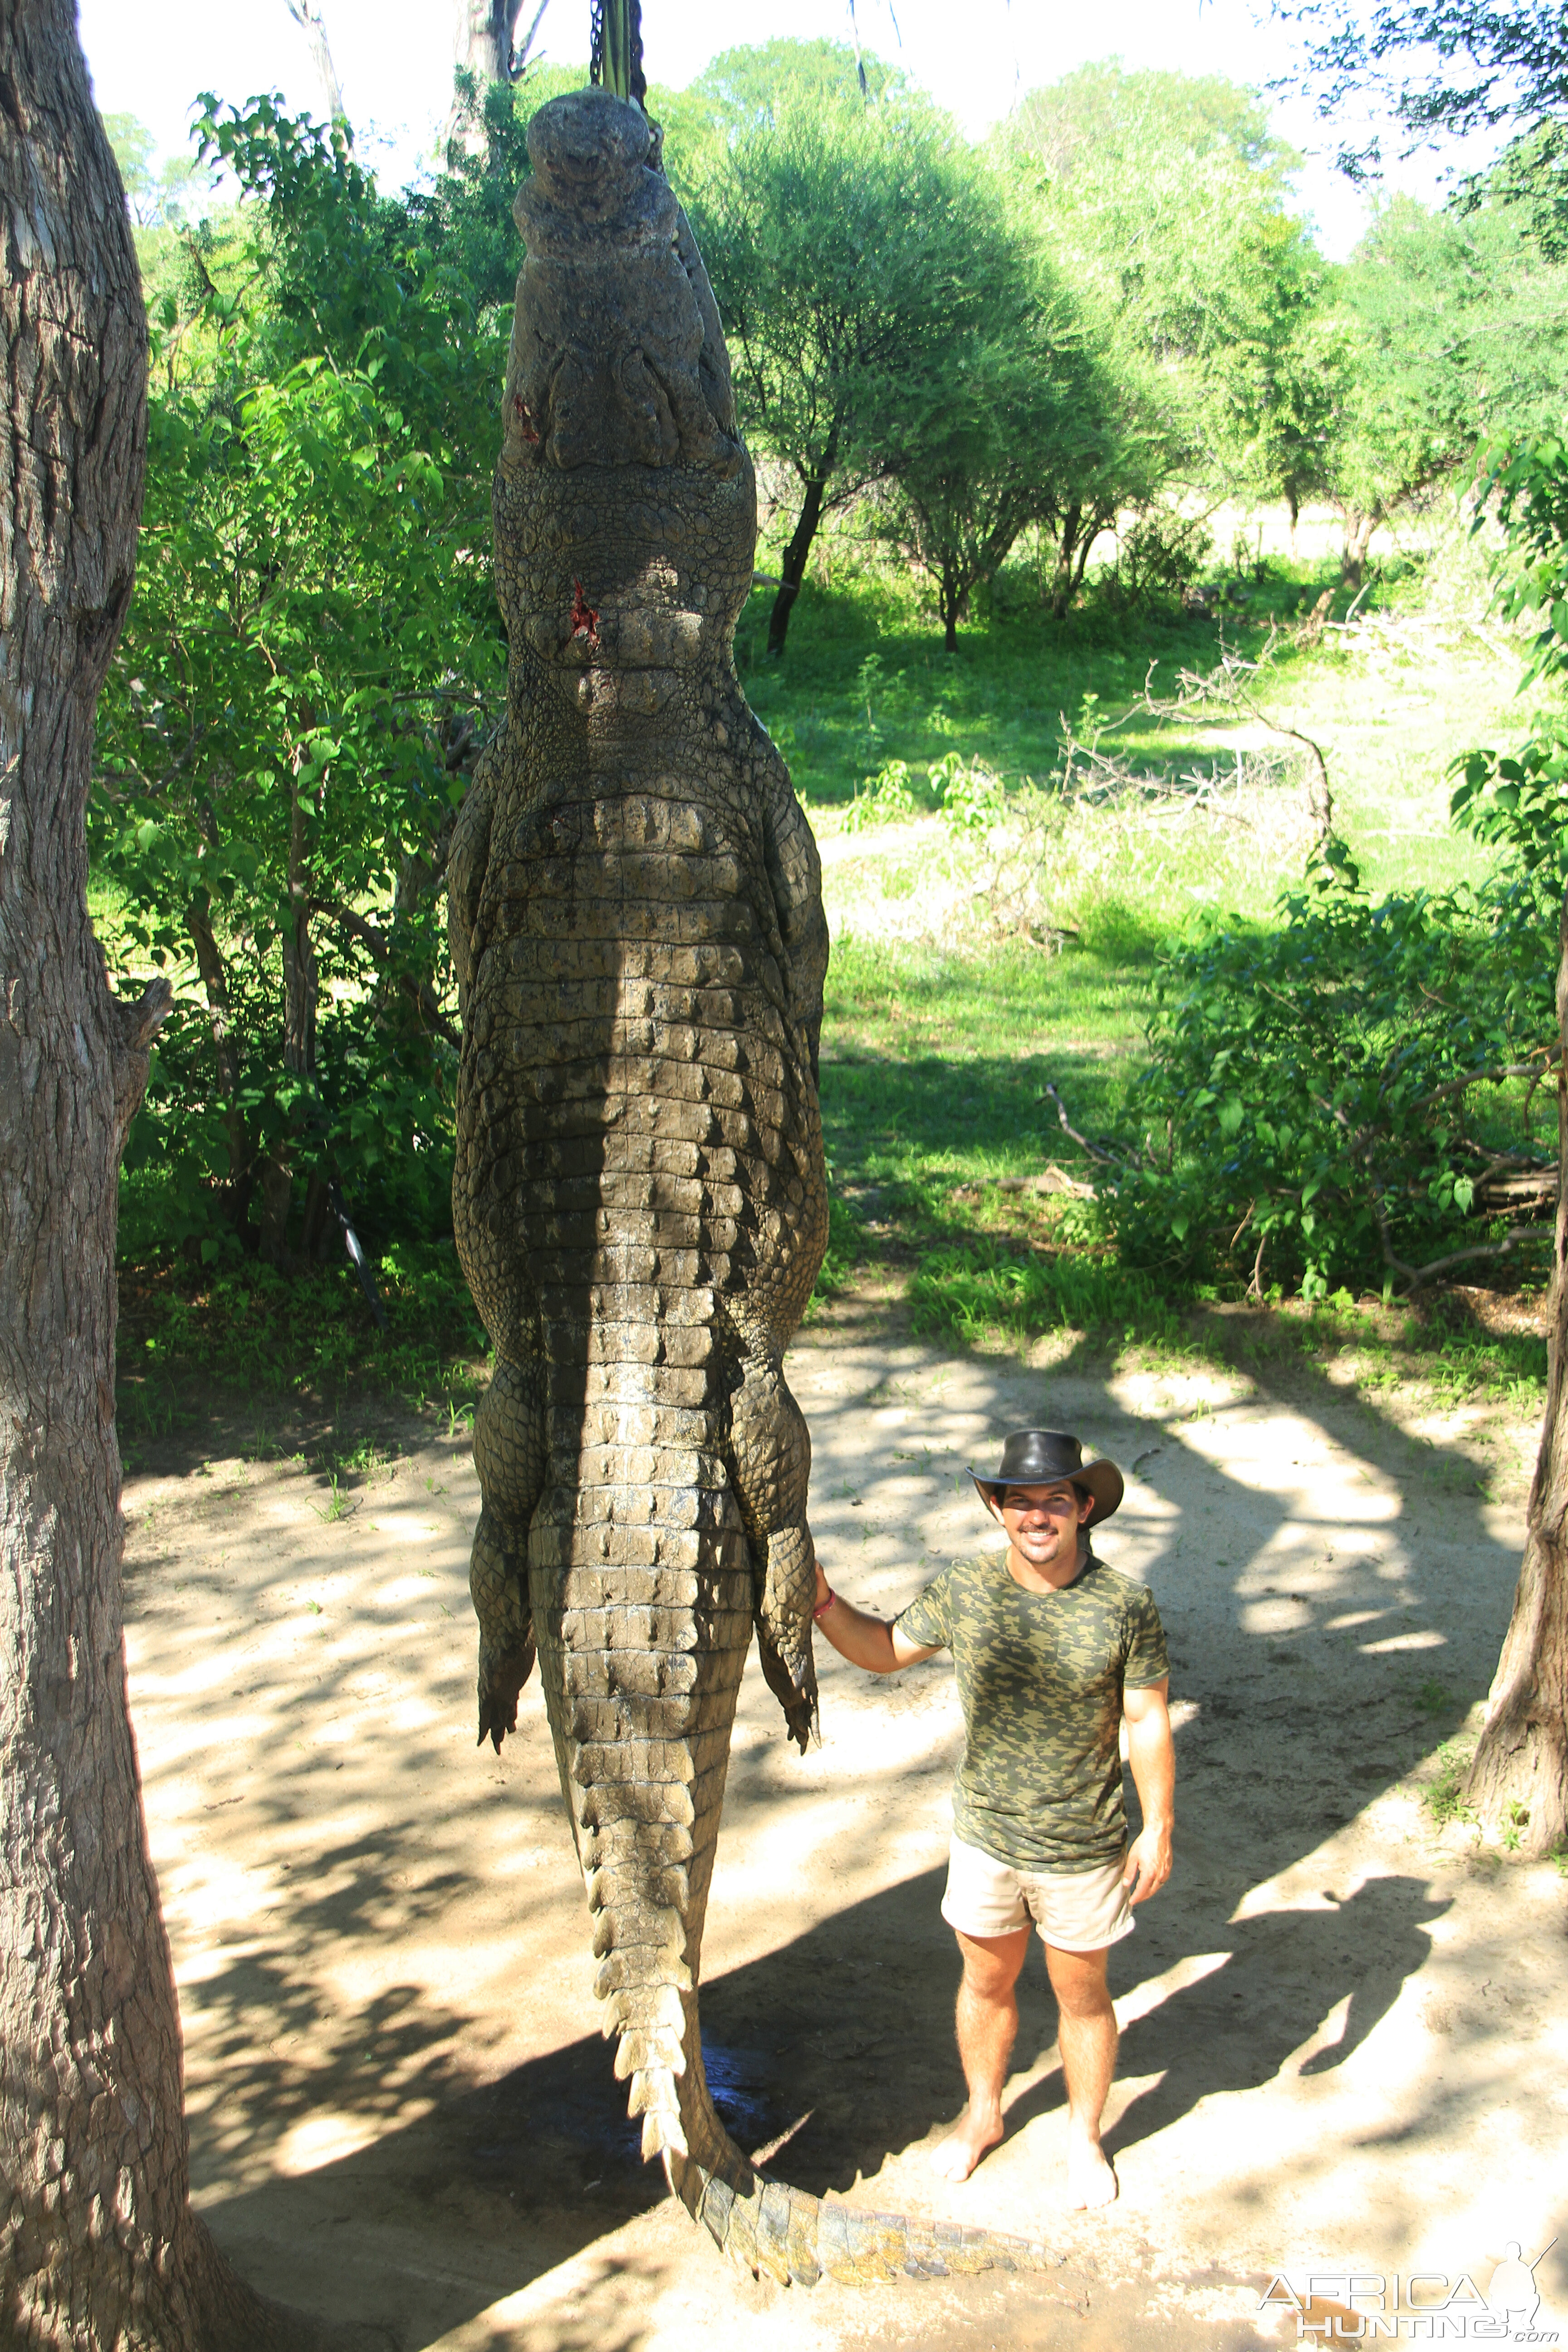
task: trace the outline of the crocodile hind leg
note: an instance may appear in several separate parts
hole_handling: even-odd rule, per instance
[[[534,1664],[535,1648],[527,1578],[528,1533],[545,1475],[545,1367],[542,1358],[525,1363],[498,1357],[491,1382],[475,1414],[474,1454],[483,1501],[471,1554],[470,1593],[479,1623],[479,1741],[489,1736],[498,1752],[506,1733],[515,1729],[518,1697]]]
[[[754,1619],[763,1675],[784,1713],[790,1734],[804,1753],[817,1717],[817,1693],[812,1643],[816,1554],[806,1517],[811,1454],[806,1423],[784,1378],[779,1344],[765,1328],[742,1335],[742,1379],[731,1400],[728,1457],[751,1544],[754,1582]]]

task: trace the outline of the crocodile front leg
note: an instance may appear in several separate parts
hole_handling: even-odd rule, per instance
[[[479,1626],[479,1742],[489,1736],[498,1753],[505,1734],[516,1728],[518,1697],[535,1664],[535,1645],[528,1586],[528,1532],[545,1478],[545,1367],[541,1360],[523,1364],[500,1359],[475,1415],[474,1453],[483,1502],[470,1562],[470,1592]]]
[[[817,1721],[817,1691],[812,1646],[815,1551],[806,1517],[811,1454],[807,1424],[785,1381],[777,1339],[764,1328],[752,1336],[742,1357],[742,1381],[732,1400],[727,1457],[750,1540],[754,1579],[754,1617],[763,1674],[785,1715],[790,1733],[803,1754]]]

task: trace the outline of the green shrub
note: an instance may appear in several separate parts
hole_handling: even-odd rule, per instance
[[[121,1269],[118,1405],[122,1426],[134,1439],[165,1427],[182,1384],[245,1394],[257,1401],[312,1393],[322,1397],[358,1382],[458,1412],[470,1406],[489,1348],[451,1244],[403,1243],[387,1246],[375,1271],[387,1328],[378,1331],[352,1268],[342,1257],[289,1280],[266,1265],[231,1251],[210,1273],[167,1264]]]
[[[1190,1276],[1202,1269],[1298,1286],[1310,1298],[1338,1285],[1404,1288],[1440,1260],[1497,1246],[1500,1230],[1476,1214],[1477,1195],[1490,1176],[1551,1164],[1556,1107],[1542,1086],[1555,1039],[1552,943],[1531,890],[1505,883],[1485,893],[1393,894],[1374,903],[1343,882],[1349,863],[1282,900],[1278,929],[1219,929],[1162,957],[1148,1066],[1132,1090],[1131,1121],[1101,1173],[1100,1196],[1125,1262]]]
[[[1213,535],[1204,520],[1184,516],[1178,511],[1157,504],[1145,509],[1120,533],[1115,559],[1104,572],[1098,585],[1100,596],[1110,611],[1139,609],[1162,597],[1179,598],[1182,589],[1198,576],[1214,555]]]
[[[929,785],[938,796],[944,825],[951,836],[983,846],[1008,812],[1008,794],[1003,779],[978,757],[966,761],[960,753],[950,752],[932,763],[929,771]]]
[[[863,780],[843,818],[844,830],[853,832],[905,821],[915,814],[915,803],[909,780],[909,763],[895,758],[887,761],[875,776]]]

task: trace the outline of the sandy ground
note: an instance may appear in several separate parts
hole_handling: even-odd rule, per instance
[[[937,2182],[924,2155],[963,2098],[950,2026],[956,1955],[938,1913],[960,1720],[943,1661],[879,1685],[825,1655],[822,1748],[797,1759],[752,1662],[742,1693],[703,1970],[709,2069],[735,2134],[752,2148],[790,2134],[775,2169],[810,2190],[1045,2236],[1062,2262],[1043,2276],[784,2292],[731,2271],[641,2165],[594,2014],[588,1928],[535,1683],[501,1757],[475,1749],[467,1555],[478,1490],[464,1443],[406,1431],[401,1457],[333,1487],[300,1461],[246,1459],[235,1432],[172,1442],[126,1488],[130,1674],[153,1840],[182,1990],[195,2193],[220,2242],[259,2285],[299,2305],[384,2323],[403,2352],[826,2352],[826,2347],[1257,2345],[1259,2295],[1278,2271],[1468,2273],[1482,2293],[1511,2238],[1532,2257],[1568,2221],[1563,1877],[1433,1829],[1417,1789],[1444,1729],[1415,1704],[1424,1681],[1472,1699],[1484,1690],[1509,1608],[1534,1432],[1368,1402],[1301,1368],[1287,1391],[1215,1371],[1104,1373],[1068,1346],[1053,1364],[951,1353],[911,1338],[897,1309],[867,1297],[832,1308],[793,1349],[790,1375],[815,1432],[814,1527],[837,1584],[887,1611],[986,1532],[962,1468],[1025,1421],[1073,1426],[1135,1474],[1102,1553],[1153,1587],[1171,1634],[1180,1777],[1176,1874],[1111,1963],[1124,2039],[1109,2135],[1122,2196],[1105,2217],[1061,2210],[1062,2084],[1043,1969],[1030,1961],[1005,2143],[963,2189]],[[1560,2241],[1537,2282],[1568,2325],[1568,2251]]]

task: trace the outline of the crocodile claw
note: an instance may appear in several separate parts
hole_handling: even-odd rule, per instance
[[[477,1745],[482,1745],[488,1734],[498,1755],[506,1734],[516,1731],[518,1698],[532,1670],[536,1654],[531,1637],[523,1646],[497,1656],[481,1646],[478,1687],[479,1724]]]

